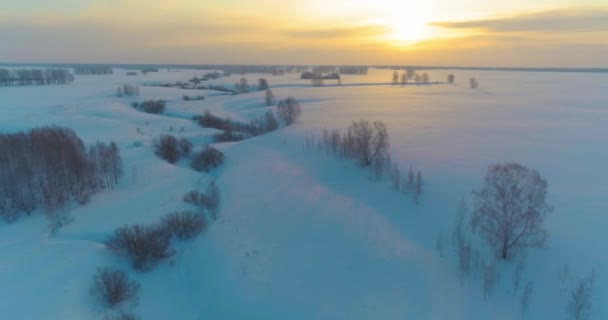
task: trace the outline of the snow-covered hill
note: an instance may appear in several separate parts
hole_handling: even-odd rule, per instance
[[[468,201],[471,190],[480,186],[487,166],[496,162],[515,161],[538,170],[549,182],[549,201],[555,209],[546,222],[551,235],[547,248],[527,250],[523,280],[535,283],[528,319],[564,319],[567,298],[576,281],[595,269],[598,276],[594,288],[593,318],[608,317],[608,261],[603,248],[608,211],[605,193],[608,188],[608,74],[598,74],[468,71],[455,71],[457,84],[387,86],[392,70],[371,70],[368,76],[344,76],[341,86],[313,88],[296,74],[281,76],[246,74],[251,84],[261,77],[267,78],[277,98],[296,97],[302,105],[302,118],[293,126],[241,142],[218,145],[226,155],[225,165],[210,174],[198,173],[183,165],[171,165],[153,155],[152,140],[167,132],[203,145],[216,130],[201,128],[189,118],[206,110],[237,120],[250,120],[266,111],[263,91],[227,97],[211,91],[140,86],[139,98],[116,98],[116,86],[125,83],[184,81],[205,72],[196,70],[150,73],[146,76],[127,77],[118,69],[111,76],[77,76],[73,85],[0,88],[0,131],[13,132],[52,123],[73,128],[86,143],[114,140],[120,147],[126,173],[116,188],[96,194],[87,205],[68,209],[73,221],[52,236],[43,214],[28,216],[12,224],[0,223],[0,314],[8,319],[102,319],[104,312],[89,294],[95,268],[110,265],[126,270],[141,284],[139,304],[132,311],[143,319],[518,319],[520,296],[513,294],[512,282],[514,263],[499,263],[500,283],[491,296],[484,298],[479,278],[460,280],[449,241],[445,245],[446,254],[442,258],[434,247],[441,232],[448,239],[461,197]],[[147,273],[133,272],[126,262],[110,253],[102,243],[116,227],[136,223],[151,224],[170,211],[189,208],[180,200],[185,192],[201,187],[214,178],[223,194],[220,217],[201,237],[176,245],[176,254]],[[343,129],[358,119],[381,120],[388,125],[393,160],[404,169],[411,165],[424,171],[425,186],[420,206],[353,164],[303,147],[306,136],[326,129]],[[153,115],[140,112],[128,106],[132,100],[163,99],[168,101],[166,114]],[[431,81],[443,81],[450,71],[430,70]],[[468,90],[466,80],[473,75],[480,81],[480,90]],[[231,85],[243,76],[236,75],[209,83]],[[207,95],[204,101],[181,101],[183,95]],[[566,264],[570,273],[560,280],[557,276]]]

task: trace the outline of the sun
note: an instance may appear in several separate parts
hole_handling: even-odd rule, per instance
[[[374,3],[375,9],[374,11],[377,15],[376,22],[386,26],[389,31],[385,36],[385,40],[396,46],[409,45],[432,38],[434,29],[427,24],[434,21],[433,10],[433,0],[424,1],[396,0],[378,0],[366,3]]]

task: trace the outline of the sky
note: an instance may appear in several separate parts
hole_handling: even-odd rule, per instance
[[[608,0],[598,0],[321,0],[25,0],[0,0],[0,62],[155,63],[188,64],[222,63],[239,64],[335,64],[412,65],[527,67],[608,67]]]

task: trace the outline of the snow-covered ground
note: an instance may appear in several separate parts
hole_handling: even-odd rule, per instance
[[[74,85],[0,88],[0,131],[11,132],[54,123],[73,128],[86,143],[114,140],[121,148],[126,173],[117,188],[96,194],[87,205],[69,209],[74,221],[52,236],[43,215],[28,216],[11,225],[0,223],[0,315],[13,319],[98,319],[104,315],[89,293],[95,268],[112,264],[128,271],[141,285],[139,304],[132,310],[143,319],[519,319],[519,296],[514,295],[511,283],[513,264],[499,264],[500,285],[491,296],[484,298],[479,279],[460,281],[449,243],[442,259],[434,247],[441,231],[448,239],[460,199],[479,186],[488,165],[512,160],[538,170],[549,182],[549,202],[555,207],[546,222],[551,234],[547,248],[527,250],[523,281],[535,283],[528,319],[564,319],[566,302],[576,280],[595,270],[593,319],[608,318],[608,260],[603,247],[608,219],[608,148],[608,74],[465,71],[428,70],[432,81],[444,81],[448,73],[456,74],[456,84],[390,86],[391,70],[371,70],[367,76],[344,76],[341,86],[311,87],[295,73],[281,76],[247,74],[214,80],[207,83],[231,85],[244,76],[253,84],[260,77],[267,78],[277,99],[292,95],[301,102],[303,115],[296,125],[245,141],[220,146],[226,155],[226,163],[210,175],[198,173],[184,166],[171,165],[153,155],[152,140],[164,132],[188,138],[200,146],[215,130],[199,128],[189,117],[207,111],[245,121],[266,111],[263,91],[227,97],[212,91],[141,86],[139,98],[116,98],[118,84],[184,81],[205,71],[183,70],[128,77],[118,68],[114,75],[77,76]],[[180,199],[185,192],[204,185],[216,178],[222,194],[221,216],[200,238],[177,245],[177,254],[147,273],[132,272],[126,262],[110,253],[101,242],[118,226],[135,223],[151,224],[170,211],[188,208]],[[389,128],[392,158],[404,169],[411,165],[422,170],[426,186],[419,206],[401,194],[391,191],[388,183],[376,181],[352,163],[302,148],[306,136],[326,129],[343,129],[358,119],[383,120]],[[164,115],[152,115],[136,111],[128,105],[132,100],[163,99],[169,102]],[[481,84],[478,90],[467,89],[467,79],[475,75]],[[181,101],[183,95],[207,95],[203,101]],[[569,272],[565,280],[558,279],[558,271],[568,265]]]

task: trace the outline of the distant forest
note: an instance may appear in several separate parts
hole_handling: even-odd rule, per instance
[[[0,69],[0,86],[14,86],[37,85],[66,84],[73,82],[74,78],[72,74],[66,69],[46,68],[48,69]]]

